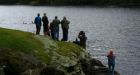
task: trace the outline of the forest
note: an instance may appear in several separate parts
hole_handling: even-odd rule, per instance
[[[83,5],[98,6],[106,6],[110,5],[119,6],[140,6],[140,0],[0,0],[0,4],[3,5],[16,5],[14,4],[19,5]]]

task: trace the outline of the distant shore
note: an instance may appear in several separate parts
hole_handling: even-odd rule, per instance
[[[36,1],[38,0],[34,1],[30,0],[28,1],[24,0],[27,2],[16,0],[15,1],[15,2],[11,0],[12,1],[2,1],[4,0],[0,1],[0,5],[24,5],[39,6],[93,6],[104,7],[108,6],[123,7],[140,7],[140,1],[134,0],[127,1],[123,0],[122,1],[114,0],[115,1],[107,0],[85,0],[73,1],[74,0],[67,1],[59,0],[55,0],[51,1],[53,0],[45,1],[46,0]]]
[[[39,5],[38,3],[38,5],[24,4],[0,4],[0,6],[49,6],[53,7],[57,6],[62,7],[62,6],[71,7],[71,6],[74,7],[72,6],[77,7],[100,7],[98,8],[102,7],[100,8],[104,7],[102,8],[106,7],[109,8],[107,7],[111,8],[109,7],[117,8],[117,7],[130,8],[140,8],[140,5]]]

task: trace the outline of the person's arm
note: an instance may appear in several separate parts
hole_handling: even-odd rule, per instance
[[[80,39],[82,35],[79,34],[78,37]]]
[[[49,25],[49,21],[47,16],[47,22]]]
[[[70,24],[70,21],[68,21],[68,24]]]
[[[42,25],[42,20],[40,16],[40,25]]]

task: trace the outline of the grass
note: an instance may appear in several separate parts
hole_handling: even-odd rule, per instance
[[[73,43],[68,42],[54,41],[49,38],[47,38],[43,36],[35,36],[34,34],[30,33],[17,30],[13,30],[9,29],[0,28],[0,49],[3,48],[10,49],[16,52],[24,52],[26,54],[32,54],[38,58],[40,60],[46,63],[49,63],[52,59],[53,55],[54,56],[58,57],[55,55],[54,54],[55,52],[63,56],[71,57],[72,56],[80,56],[80,52],[84,50],[82,49],[78,46],[73,44]]]
[[[2,28],[0,28],[0,49],[6,49],[4,48],[9,49],[10,49],[16,52],[24,52],[26,54],[32,54],[36,56],[38,58],[43,61],[45,61],[45,63],[48,63],[50,58],[49,59],[48,55],[46,55],[44,47],[44,44],[36,38],[35,39],[34,34],[26,32],[23,32],[18,30],[14,30]]]
[[[9,49],[15,50],[22,51],[26,53],[29,53],[33,50],[43,50],[43,46],[44,47],[42,43],[38,40],[34,38],[32,33],[24,32],[16,30],[12,30],[8,29],[0,28],[0,48],[11,48]]]
[[[81,57],[82,59],[83,53],[85,53],[83,49],[77,45],[72,44],[74,43],[59,41],[55,41],[50,38],[51,37],[46,37],[38,35],[34,35],[34,34],[17,30],[13,30],[9,29],[0,28],[0,67],[8,63],[8,65],[12,71],[12,72],[19,73],[24,71],[30,68],[38,67],[42,65],[42,63],[44,64],[51,65],[55,66],[55,68],[62,70],[67,74],[65,75],[69,75],[71,74],[67,73],[67,67],[76,65]]]
[[[58,48],[58,53],[64,56],[73,56],[73,52],[75,55],[76,56],[80,56],[80,52],[83,51],[78,45],[74,45],[73,43],[67,42],[57,42],[58,46],[59,50]]]

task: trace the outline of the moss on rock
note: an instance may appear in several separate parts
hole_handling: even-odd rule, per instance
[[[2,74],[2,72],[5,72],[5,75],[44,75],[48,74],[59,75],[63,74],[64,75],[99,75],[97,74],[106,75],[104,74],[108,71],[106,67],[99,61],[95,59],[90,60],[92,59],[91,58],[85,50],[79,46],[70,42],[56,41],[53,40],[49,37],[48,37],[37,35],[31,34],[33,33],[24,32],[16,30],[12,30],[8,29],[0,28],[0,74]],[[115,75],[120,75],[117,73],[117,71]],[[6,74],[6,73],[10,73],[11,74]],[[98,72],[103,72],[101,73]]]

